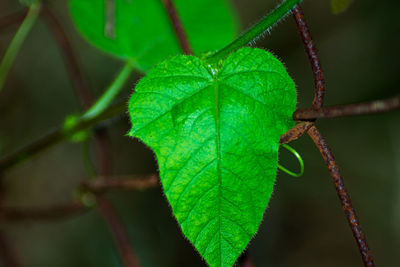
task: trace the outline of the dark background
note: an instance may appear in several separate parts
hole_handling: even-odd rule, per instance
[[[304,158],[306,170],[303,178],[293,178],[279,171],[275,191],[258,233],[250,243],[249,253],[256,266],[362,266],[361,260],[323,160],[307,135],[291,144]],[[327,83],[326,105],[344,104],[384,98],[399,94],[400,28],[398,13],[400,6],[398,1],[356,0],[346,14],[332,15],[328,0],[306,0],[302,5],[315,42],[319,50]],[[378,266],[400,266],[400,113],[396,111],[386,114],[337,119],[322,119],[316,124],[329,143],[342,171],[348,189]],[[39,20],[26,40],[10,72],[8,80],[0,96],[0,157],[36,139],[62,123],[67,115],[80,110],[60,52],[45,24]],[[24,266],[42,267],[53,266],[120,266],[121,263],[105,223],[97,211],[93,210],[83,215],[60,221],[43,223],[0,223],[1,228],[11,242]],[[108,194],[122,217],[142,266],[206,266],[182,235],[159,188],[144,191],[116,192]],[[6,203],[12,206],[47,206],[71,202],[76,186],[87,176],[81,154],[81,145],[65,142],[6,172],[4,183]],[[293,19],[289,17],[255,45],[268,49],[284,61],[298,88],[298,107],[310,107],[313,95],[313,80],[311,70]],[[78,35],[69,18],[65,1],[52,1],[52,6],[71,39],[86,79],[97,96],[107,87],[124,63],[95,50]],[[113,146],[114,174],[119,175],[155,173],[156,167],[152,152],[142,144],[124,136],[130,127],[126,116],[112,121],[109,127]],[[278,1],[267,0],[235,0],[234,4],[237,8],[243,28],[247,28],[274,7]],[[18,27],[14,26],[0,32],[0,56],[3,54]],[[14,0],[0,0],[0,16],[10,14],[23,8]],[[297,168],[297,163],[288,152],[282,151],[279,162],[293,171]],[[137,77],[133,77],[121,94],[122,98],[129,95]]]

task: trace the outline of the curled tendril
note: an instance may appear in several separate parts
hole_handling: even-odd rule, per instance
[[[288,174],[295,177],[301,177],[304,173],[304,163],[302,158],[298,152],[288,145],[286,144],[282,144],[282,147],[286,148],[289,151],[296,157],[299,162],[300,166],[300,171],[299,173],[295,173],[291,171],[279,164],[278,163],[278,168]]]

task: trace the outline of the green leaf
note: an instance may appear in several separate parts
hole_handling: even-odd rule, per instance
[[[180,47],[161,0],[69,0],[70,12],[77,28],[93,45],[105,51],[124,59],[131,60],[135,66],[144,72],[166,58],[180,53]],[[228,44],[235,37],[236,29],[236,20],[231,7],[226,0],[197,0],[193,1],[183,0],[174,0],[175,4],[191,44],[196,54],[211,50],[215,50]]]
[[[339,14],[345,12],[353,1],[351,0],[331,0],[331,9],[334,14]]]
[[[210,266],[232,266],[256,232],[262,219],[273,190],[277,168],[279,142],[280,136],[293,126],[292,114],[296,105],[296,92],[294,83],[287,73],[282,63],[271,54],[261,49],[243,48],[230,55],[219,69],[211,69],[207,63],[196,57],[190,56],[176,56],[160,64],[153,69],[138,83],[129,103],[129,112],[132,123],[132,128],[129,135],[140,139],[154,150],[158,162],[161,180],[165,194],[180,225],[184,234],[191,242]]]

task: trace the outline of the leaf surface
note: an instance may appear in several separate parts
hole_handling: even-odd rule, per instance
[[[273,190],[277,170],[279,139],[293,124],[292,115],[296,105],[296,93],[294,83],[287,73],[282,63],[271,54],[261,49],[243,48],[230,55],[219,69],[212,69],[199,58],[191,56],[176,56],[156,66],[138,83],[129,103],[129,112],[132,123],[131,136],[139,138],[153,149],[157,158],[163,189],[175,216],[183,232],[210,266],[232,266],[256,232],[262,219]]]
[[[181,50],[173,29],[161,0],[69,0],[70,13],[77,27],[85,38],[91,43],[102,50],[122,58],[130,60],[136,67],[144,71],[170,56],[179,54]],[[207,51],[215,50],[228,44],[234,38],[236,31],[236,18],[230,5],[227,0],[174,0],[175,4],[193,49],[196,54]]]

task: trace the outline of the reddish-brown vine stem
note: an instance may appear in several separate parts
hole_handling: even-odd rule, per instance
[[[301,122],[292,128],[280,137],[280,139],[279,144],[283,144],[288,143],[297,139],[305,133],[313,124],[313,122]]]
[[[369,267],[374,266],[372,255],[367,245],[365,236],[361,229],[353,207],[351,203],[350,198],[344,185],[343,179],[340,174],[337,164],[329,148],[324,140],[315,126],[311,126],[307,132],[313,140],[319,149],[324,159],[329,170],[337,191],[341,204],[346,216],[349,225],[353,231],[353,235],[356,241],[360,251],[364,265]],[[301,37],[313,71],[315,86],[315,94],[313,102],[312,109],[318,111],[321,109],[324,102],[325,88],[325,82],[323,72],[317,52],[312,40],[310,32],[304,18],[300,5],[293,9],[293,13],[299,33]]]
[[[315,126],[312,126],[308,131],[309,135],[314,142],[318,148],[329,170],[331,176],[333,180],[336,190],[349,225],[350,225],[354,237],[356,241],[364,263],[364,266],[372,267],[374,264],[372,255],[367,244],[365,236],[362,230],[357,217],[354,209],[352,206],[350,198],[345,186],[343,179],[340,173],[339,168],[333,155],[325,140]]]
[[[305,120],[305,121],[318,119],[319,118],[329,118],[342,117],[372,114],[387,112],[393,110],[400,109],[400,95],[392,98],[362,103],[338,106],[326,107],[322,108],[317,111],[311,108],[303,109],[298,109],[293,115],[294,120]]]
[[[318,110],[323,106],[325,93],[325,81],[324,76],[319,57],[318,56],[317,50],[313,42],[309,29],[305,20],[304,15],[300,6],[296,6],[293,10],[293,15],[295,19],[300,37],[301,37],[305,50],[311,64],[312,69],[314,77],[315,91],[314,99],[312,105],[313,109]]]
[[[172,25],[177,38],[183,52],[183,53],[188,55],[193,54],[193,52],[181,20],[179,16],[175,6],[173,2],[173,0],[162,0],[162,2],[168,14],[168,16]]]

